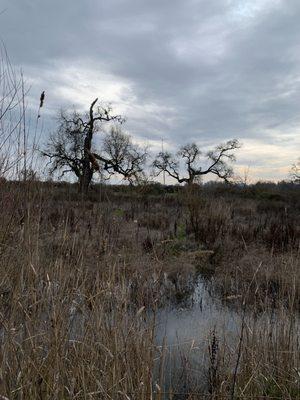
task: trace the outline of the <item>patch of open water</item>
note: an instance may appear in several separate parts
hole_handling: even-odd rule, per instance
[[[194,388],[207,391],[210,360],[209,359],[209,347],[214,339],[216,347],[220,343],[232,352],[233,356],[230,368],[233,369],[240,337],[243,314],[241,305],[237,306],[229,300],[224,304],[220,298],[212,294],[205,280],[200,277],[193,292],[184,304],[166,307],[158,311],[156,317],[156,343],[158,347],[158,353],[157,364],[155,368],[155,384],[162,386],[164,391],[168,392],[171,388],[177,388],[181,393]],[[245,322],[248,328],[255,327],[259,329],[271,328],[276,325],[278,318],[275,310],[258,313],[250,308],[245,313]],[[295,325],[299,336],[300,330],[299,318]],[[160,373],[163,361],[164,376],[162,380]],[[184,397],[173,397],[180,399]]]

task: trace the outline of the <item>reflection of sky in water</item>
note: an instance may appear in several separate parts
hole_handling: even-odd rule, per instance
[[[188,390],[193,383],[197,386],[205,387],[207,380],[206,376],[208,361],[208,348],[212,333],[214,331],[218,340],[224,344],[225,339],[228,345],[233,345],[238,336],[241,317],[237,312],[232,310],[228,307],[224,307],[221,302],[215,299],[210,295],[203,282],[199,281],[191,298],[190,306],[186,307],[166,308],[157,312],[157,319],[156,342],[162,352],[164,347],[166,356],[165,361],[165,372],[164,389],[167,390],[172,387],[178,388],[178,381],[180,390]]]
[[[226,305],[209,293],[204,283],[200,280],[197,285],[188,306],[168,307],[157,312],[156,323],[156,342],[158,346],[158,354],[157,363],[154,374],[156,383],[158,381],[157,374],[159,364],[161,360],[160,356],[164,347],[165,355],[165,369],[164,389],[175,388],[182,390],[187,390],[193,387],[207,387],[207,375],[209,363],[209,353],[208,349],[214,332],[220,347],[229,349],[233,356],[228,368],[233,368],[240,335],[242,316],[241,307],[234,307],[230,302]],[[275,331],[286,322],[281,314],[277,320],[275,311],[258,314],[251,311],[252,307],[245,314],[246,329],[250,331],[258,329],[265,333]],[[296,322],[295,329],[299,332],[299,324]]]
[[[241,318],[239,314],[228,307],[224,307],[219,300],[213,299],[206,289],[203,282],[199,281],[192,296],[192,305],[187,308],[169,308],[159,311],[157,315],[157,343],[159,344],[165,336],[169,345],[175,345],[182,342],[191,342],[195,339],[195,344],[199,345],[207,340],[211,332],[215,330],[217,336],[226,330],[226,335],[236,334]]]

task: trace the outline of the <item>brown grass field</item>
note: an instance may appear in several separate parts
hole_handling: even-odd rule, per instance
[[[299,321],[300,299],[300,189],[297,185],[260,185],[244,188],[209,185],[201,187],[162,187],[158,185],[133,188],[122,186],[94,186],[87,198],[79,195],[75,186],[70,184],[0,182],[0,395],[13,399],[91,399],[136,400],[190,399],[300,399],[300,326]],[[173,381],[173,387],[165,384],[165,365],[168,349],[167,341],[158,344],[156,338],[157,315],[163,307],[183,307],[199,277],[205,282],[212,297],[217,299],[224,308],[233,310],[240,316],[239,333],[234,341],[226,340],[227,332],[212,331],[203,349],[205,378],[200,385],[191,379],[187,362],[183,380]]]

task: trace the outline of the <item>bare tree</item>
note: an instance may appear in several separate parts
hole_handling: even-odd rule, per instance
[[[235,176],[234,181],[235,184],[242,187],[246,188],[251,182],[250,166],[246,167],[245,167],[241,173],[241,174]]]
[[[202,167],[199,165],[202,154],[197,144],[193,143],[182,146],[176,154],[175,156],[169,152],[160,152],[156,157],[153,163],[155,174],[157,176],[164,171],[171,177],[177,180],[178,183],[185,183],[190,184],[195,183],[196,180],[207,174],[213,174],[227,182],[233,175],[233,170],[227,163],[235,161],[235,157],[233,151],[241,147],[238,140],[234,139],[218,146],[213,150],[206,153],[205,158],[208,163],[208,167]],[[184,165],[185,175],[181,175],[181,165],[182,161]]]
[[[60,177],[69,172],[73,172],[80,182],[82,180],[83,172],[84,146],[84,128],[80,120],[81,119],[80,114],[75,111],[71,113],[61,111],[58,118],[59,124],[56,132],[50,136],[50,139],[46,149],[41,153],[46,156],[49,157],[50,169],[49,171],[51,175],[58,171],[62,171]]]
[[[294,183],[300,183],[300,157],[297,162],[293,164],[291,169],[290,174],[291,178]]]
[[[124,119],[119,115],[111,115],[111,107],[95,106],[98,101],[98,97],[91,103],[87,115],[82,115],[75,111],[73,113],[61,112],[59,119],[59,126],[57,131],[51,136],[47,148],[41,153],[49,158],[51,166],[50,171],[52,174],[56,171],[62,171],[62,175],[68,172],[73,172],[79,180],[79,188],[81,192],[86,193],[90,185],[94,173],[98,167],[93,155],[92,149],[94,134],[100,131],[101,123],[113,121],[123,123]]]
[[[120,128],[113,127],[108,135],[107,134],[103,142],[102,152],[99,154],[93,153],[93,156],[102,163],[102,167],[108,174],[112,174],[116,173],[122,175],[124,180],[127,180],[131,185],[135,182],[140,182],[144,177],[144,166],[148,155],[147,148],[143,148],[133,143],[131,138],[127,133],[122,132]],[[101,169],[100,165],[98,169]]]

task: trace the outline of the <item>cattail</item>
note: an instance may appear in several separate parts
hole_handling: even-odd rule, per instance
[[[45,92],[44,90],[41,94],[40,99],[40,108],[42,108],[44,103],[45,96]]]
[[[37,119],[39,119],[41,115],[40,114],[40,110],[43,106],[45,97],[45,92],[44,90],[41,94],[40,98],[40,102],[38,114]]]

